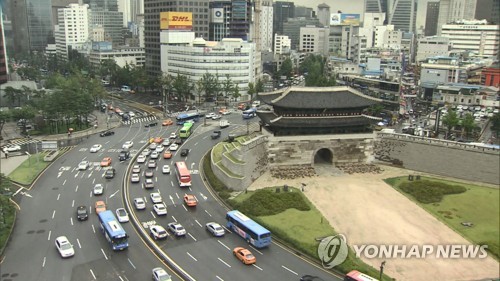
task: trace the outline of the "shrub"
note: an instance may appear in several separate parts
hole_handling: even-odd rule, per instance
[[[306,211],[310,210],[310,207],[299,193],[295,192],[288,192],[276,193],[269,189],[262,189],[256,191],[245,201],[237,205],[240,211],[251,216],[266,216],[278,214],[289,208],[294,208],[301,211]]]
[[[406,193],[410,194],[418,201],[422,203],[433,203],[440,202],[444,195],[453,194],[457,194],[465,192],[466,188],[462,186],[458,185],[451,185],[444,183],[440,182],[436,182],[425,180],[418,181],[404,182],[399,185],[399,188]]]

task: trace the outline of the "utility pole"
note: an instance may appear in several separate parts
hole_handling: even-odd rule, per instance
[[[383,272],[386,261],[383,261],[380,266],[380,271],[379,280],[382,280]]]

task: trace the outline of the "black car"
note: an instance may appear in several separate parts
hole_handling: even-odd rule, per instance
[[[88,214],[86,206],[81,205],[83,206],[77,206],[77,219],[80,221],[87,220],[88,218]]]
[[[180,145],[182,145],[183,141],[183,139],[179,138],[178,137],[175,141],[175,144]]]
[[[124,150],[120,152],[119,157],[119,161],[124,161],[129,159],[130,157],[130,152],[125,150]]]
[[[300,280],[303,281],[325,281],[321,278],[316,276],[309,275],[306,275],[302,276]]]
[[[114,168],[110,168],[108,169],[107,169],[105,173],[105,177],[106,179],[110,179],[114,178],[115,174],[116,174],[116,170]]]
[[[145,125],[146,128],[149,127],[157,126],[158,122],[153,122]]]
[[[100,134],[101,138],[102,137],[114,135],[114,132],[112,131],[106,131],[101,133]]]
[[[188,155],[189,153],[189,149],[183,149],[182,148],[181,153],[180,155],[184,157]]]
[[[213,131],[212,135],[211,133],[211,138],[214,139],[216,139],[220,137],[221,135],[221,131],[217,130],[215,131]]]

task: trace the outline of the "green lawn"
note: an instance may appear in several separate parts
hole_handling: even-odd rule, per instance
[[[499,212],[500,206],[500,196],[499,189],[486,187],[463,183],[425,177],[423,179],[443,182],[449,184],[464,186],[467,190],[465,193],[449,195],[445,195],[442,201],[438,203],[424,204],[418,202],[397,188],[401,182],[407,181],[406,177],[387,179],[386,182],[390,184],[402,193],[467,239],[475,244],[487,244],[490,250],[498,259],[499,255],[499,240],[500,218]],[[469,222],[473,223],[473,227],[466,227],[461,224],[463,222]]]
[[[51,162],[44,162],[43,157],[44,159],[45,153],[37,153],[39,154],[32,155],[26,160],[18,167],[7,176],[14,181],[24,185],[31,185],[34,180]]]

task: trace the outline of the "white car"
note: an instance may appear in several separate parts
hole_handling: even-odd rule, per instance
[[[171,277],[163,268],[157,267],[152,270],[152,274],[153,278],[154,281],[171,281]]]
[[[229,110],[222,111],[222,115],[226,115],[231,114],[231,110],[227,109]]]
[[[147,158],[146,156],[141,154],[141,156],[140,154],[137,158],[137,163],[145,163]]]
[[[90,149],[90,150],[91,153],[95,153],[100,152],[98,151],[102,149],[102,145],[98,144],[94,144]]]
[[[157,145],[156,143],[151,143],[148,148],[150,149],[148,150],[155,150]]]
[[[118,208],[116,211],[116,215],[118,219],[119,222],[127,222],[129,221],[129,217],[128,214],[124,208]]]
[[[155,150],[156,152],[160,153],[164,150],[164,146],[160,144],[159,146],[158,144]]]
[[[70,257],[74,256],[75,252],[73,246],[68,240],[66,236],[60,236],[56,238],[55,243],[57,249],[62,258]]]
[[[214,222],[210,222],[206,224],[206,229],[214,236],[218,237],[223,236],[225,235],[225,231],[223,227],[219,224]]]
[[[90,165],[89,161],[84,161],[80,162],[78,166],[78,170],[86,170],[88,169]]]
[[[174,132],[172,133],[171,133],[169,138],[172,139],[176,139],[177,138],[177,134]]]
[[[155,160],[149,160],[148,165],[147,163],[148,167],[149,168],[156,168],[156,164],[157,165]]]
[[[150,232],[153,237],[155,240],[167,238],[168,234],[166,230],[160,225],[151,225],[150,228]]]
[[[166,147],[170,145],[170,140],[169,139],[165,139],[162,143],[163,146]]]
[[[139,174],[132,174],[131,177],[131,181],[132,183],[136,183],[140,182],[140,178]]]
[[[124,143],[122,147],[124,149],[129,149],[133,146],[133,142],[132,141],[128,141]]]
[[[168,224],[168,227],[171,232],[174,233],[175,236],[184,236],[186,235],[186,231],[184,227],[180,224],[175,222],[172,222]]]
[[[215,115],[211,117],[213,118],[211,119],[216,120],[221,119],[222,116],[220,115]]]
[[[135,117],[137,115],[132,111],[131,110],[128,114],[130,117],[131,118]]]
[[[165,174],[170,174],[170,169],[169,165],[163,165],[162,169],[162,173]]]
[[[141,198],[137,197],[139,198],[134,198],[134,205],[137,210],[144,210],[146,208],[146,204],[143,198]]]
[[[212,112],[212,113],[205,114],[207,115],[205,117],[208,119],[213,118],[216,114]]]
[[[3,148],[4,153],[5,152],[11,152],[20,151],[21,149],[22,148],[18,145],[9,145]]]
[[[96,184],[93,189],[93,194],[96,195],[102,195],[104,190],[104,188],[102,184]]]
[[[160,194],[156,192],[154,192],[150,194],[150,197],[153,203],[160,203],[162,202],[162,198]]]
[[[153,208],[157,215],[167,215],[167,208],[165,204],[163,203],[156,203],[158,204],[154,204]]]
[[[155,150],[155,151],[152,152],[150,156],[151,159],[158,159],[159,157],[159,152]]]
[[[169,150],[172,151],[177,151],[177,150],[179,146],[176,144],[174,143],[170,145]]]

